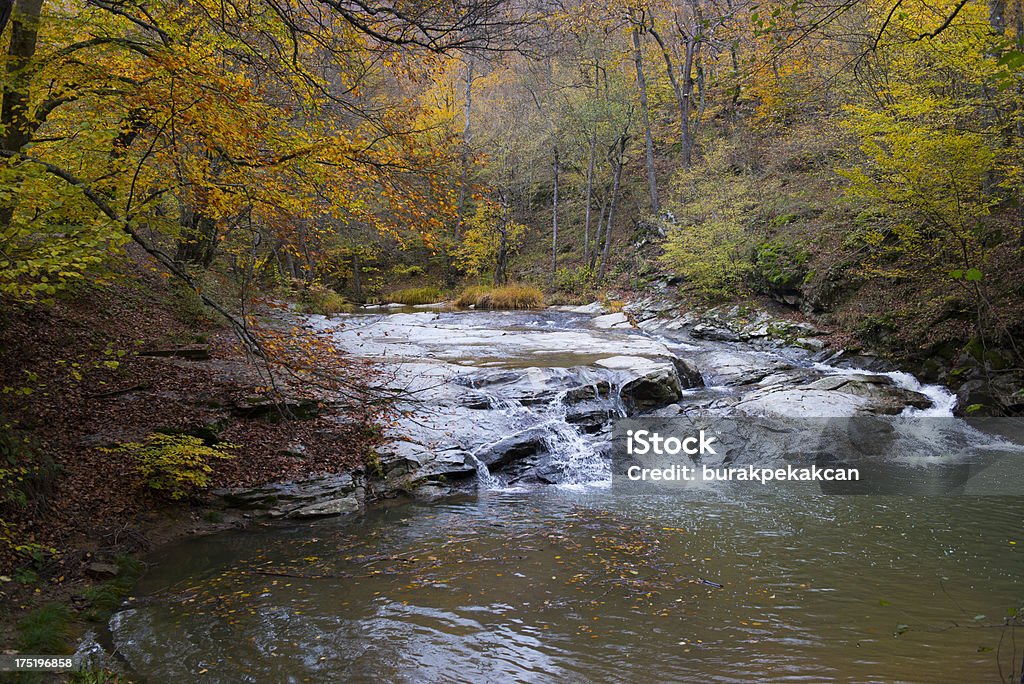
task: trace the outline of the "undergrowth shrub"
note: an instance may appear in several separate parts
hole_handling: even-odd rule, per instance
[[[60,603],[49,603],[25,615],[17,622],[17,646],[22,653],[37,654],[67,654],[70,650],[69,645],[72,615],[68,607]]]
[[[47,496],[59,471],[59,467],[52,460],[33,445],[32,441],[16,432],[11,424],[7,423],[0,416],[0,548],[5,548],[24,558],[37,558],[49,550],[22,538],[15,524],[10,521],[12,517],[30,514],[33,506],[38,507],[44,505]]]
[[[729,296],[739,291],[753,267],[750,229],[758,206],[758,179],[751,167],[737,162],[734,154],[736,145],[723,141],[717,141],[709,146],[704,162],[696,167],[678,172],[672,182],[672,200],[666,206],[673,220],[669,221],[661,264],[683,278],[699,293],[710,298]]]
[[[596,270],[588,266],[579,266],[574,268],[562,267],[557,270],[554,283],[557,290],[569,293],[580,293],[585,291],[592,287],[596,279]]]
[[[208,445],[200,438],[185,434],[172,435],[154,432],[142,443],[124,443],[108,451],[128,454],[134,462],[134,468],[147,487],[163,494],[173,500],[182,499],[210,486],[210,475],[213,471],[212,461],[234,458],[228,451],[235,446],[225,443]]]
[[[298,308],[303,312],[328,316],[340,313],[350,313],[355,310],[354,305],[347,301],[345,297],[330,288],[320,284],[314,283],[305,287],[299,295],[299,301]]]

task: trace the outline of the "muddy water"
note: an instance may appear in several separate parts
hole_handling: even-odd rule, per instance
[[[1024,499],[1013,497],[814,496],[783,486],[756,489],[733,484],[663,492],[622,482],[510,487],[498,479],[489,489],[431,504],[399,504],[373,510],[362,517],[268,526],[183,543],[159,552],[131,602],[111,622],[112,641],[133,672],[147,681],[299,682],[555,681],[1009,681],[1020,676],[1024,631],[1004,624],[1009,611],[1024,605]],[[664,354],[662,343],[633,333],[588,330],[579,318],[528,315],[434,320],[415,314],[427,333],[395,335],[389,317],[360,321],[357,339],[368,355],[389,355],[415,365],[521,368],[530,357],[569,367],[586,358],[619,353]],[[706,378],[727,378],[740,365],[778,362],[761,351],[672,342],[672,353],[690,352],[701,361]],[[693,394],[693,401],[745,392],[723,381]],[[467,326],[465,346],[453,341],[457,327]],[[938,401],[945,395],[935,388],[922,388]],[[386,326],[378,337],[366,325]]]

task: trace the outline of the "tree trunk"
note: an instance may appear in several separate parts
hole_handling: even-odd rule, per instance
[[[557,146],[553,150],[553,193],[552,216],[552,249],[551,278],[553,283],[557,269],[558,218],[559,208],[559,187],[560,165],[559,152]]]
[[[358,251],[354,250],[352,254],[353,286],[353,292],[356,298],[360,300],[362,299],[362,283],[361,264]]]
[[[680,78],[676,74],[670,50],[658,32],[652,26],[647,29],[657,42],[662,53],[666,69],[676,100],[679,111],[681,142],[681,162],[684,168],[691,168],[694,142],[693,130],[691,126],[691,102],[693,93],[694,79],[692,73],[699,49],[699,43],[696,38],[686,37],[685,42],[683,62]]]
[[[1006,8],[1006,4],[1005,0],[989,0],[989,19],[992,30],[999,35],[1004,35],[1006,28],[1005,14]]]
[[[499,231],[499,245],[495,267],[494,281],[496,286],[500,286],[505,284],[507,280],[508,244],[507,240],[508,228],[508,203],[506,198],[503,193],[501,197],[502,203],[502,216]]]
[[[583,254],[585,263],[590,264],[590,232],[593,197],[593,186],[595,170],[597,135],[597,124],[595,120],[589,142],[585,195],[585,211],[584,244]],[[594,79],[595,101],[600,98],[600,70],[597,62],[595,61]]]
[[[593,184],[595,168],[596,138],[596,128],[591,134],[588,155],[588,163],[586,176],[585,199],[585,216],[583,253],[585,262],[589,260],[590,246],[590,230],[592,210],[593,194]]]
[[[13,8],[14,0],[0,0],[0,35],[3,34],[11,15]]]
[[[37,31],[43,0],[19,0],[12,9],[5,9],[11,17],[11,36],[9,48],[7,52],[6,83],[0,105],[0,128],[4,132],[0,137],[0,149],[18,152],[28,143],[37,127],[29,117],[29,93],[31,81],[31,67],[37,44]],[[13,205],[9,207],[0,208],[0,226],[9,226],[15,209]]]
[[[651,210],[654,214],[658,214],[660,209],[655,168],[653,142],[649,119],[647,88],[644,72],[639,28],[634,27],[632,31],[632,40],[641,114],[641,119],[645,137],[646,167],[651,206]]]
[[[182,234],[178,241],[175,259],[178,263],[194,265],[206,269],[212,264],[216,251],[218,228],[215,220],[203,215],[201,211],[187,208],[182,211],[181,220]]]
[[[692,75],[696,50],[696,42],[691,39],[687,39],[685,49],[682,82],[682,91],[680,99],[681,133],[681,161],[684,168],[690,168],[692,164],[692,158],[694,142],[692,129],[690,123],[692,112],[692,101],[694,80]]]
[[[598,255],[601,251],[602,229],[607,207],[607,195],[602,195],[601,204],[598,223],[594,241],[594,247],[588,261],[588,267],[592,270],[595,268]]]
[[[472,133],[471,128],[472,90],[474,63],[471,57],[467,63],[464,96],[464,126],[462,138],[461,171],[457,210],[457,219],[454,231],[456,241],[460,240],[462,227],[465,219],[471,149],[471,141]]]
[[[611,239],[617,196],[620,186],[623,158],[628,137],[624,134],[618,138],[610,151],[609,158],[613,167],[613,184],[609,204],[607,226],[605,233],[603,249],[598,276],[598,282],[603,281],[605,275],[610,254]]]
[[[0,107],[0,122],[3,128],[3,136],[0,140],[5,150],[20,151],[29,141],[35,129],[29,117],[29,90],[31,78],[31,62],[36,50],[38,24],[43,0],[21,0],[14,6],[11,36],[6,69],[7,73],[7,82]]]

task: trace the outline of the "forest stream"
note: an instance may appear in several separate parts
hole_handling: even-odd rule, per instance
[[[941,495],[935,491],[884,496],[825,496],[789,483],[753,486],[730,482],[678,488],[644,487],[615,475],[610,450],[615,420],[646,415],[669,419],[696,411],[723,419],[780,414],[792,409],[805,417],[894,416],[938,421],[962,435],[980,435],[951,415],[955,399],[942,387],[922,385],[909,375],[841,368],[800,348],[694,337],[692,330],[652,316],[639,324],[586,311],[460,312],[421,309],[306,318],[306,325],[332,333],[349,352],[380,361],[394,384],[412,391],[407,417],[392,429],[400,440],[392,457],[428,480],[437,497],[372,506],[362,514],[272,524],[180,542],[149,557],[150,570],[99,639],[145,681],[301,682],[306,681],[716,681],[1002,681],[1023,656],[1006,616],[1020,605],[1020,578],[1024,573],[1024,504],[1019,497]]]

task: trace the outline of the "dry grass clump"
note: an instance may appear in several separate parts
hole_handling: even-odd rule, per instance
[[[494,309],[513,310],[539,308],[544,307],[544,295],[536,288],[528,285],[512,284],[500,287],[472,286],[463,291],[455,301],[455,306],[462,308]]]
[[[385,296],[386,300],[391,302],[408,305],[418,305],[436,303],[444,300],[444,296],[439,288],[429,287],[407,288],[393,292]]]

